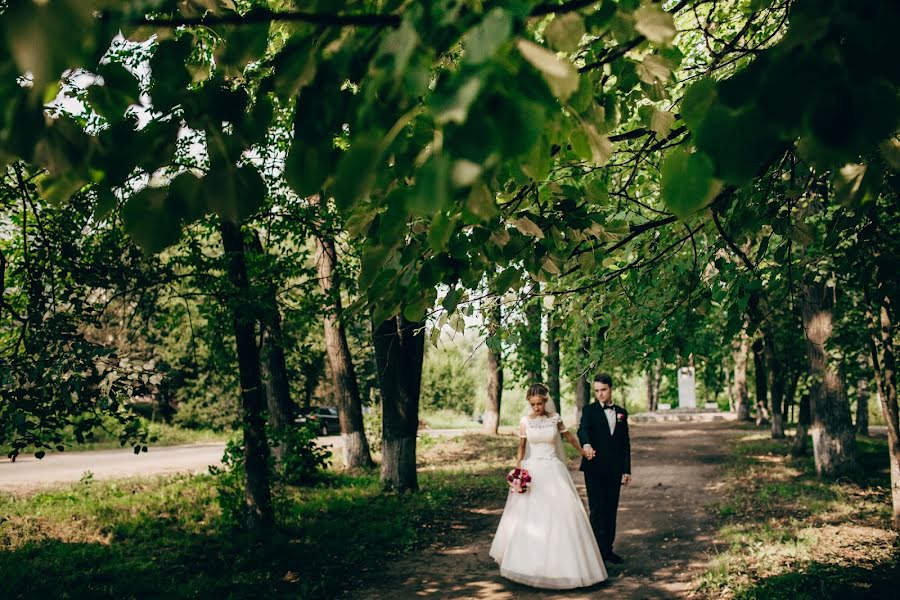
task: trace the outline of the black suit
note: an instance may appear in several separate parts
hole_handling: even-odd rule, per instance
[[[581,445],[590,444],[597,454],[590,460],[583,458],[580,469],[584,474],[589,504],[591,524],[601,553],[607,557],[612,551],[616,528],[616,516],[621,486],[622,475],[631,473],[630,454],[630,442],[626,410],[618,406],[613,406],[615,413],[615,428],[611,435],[604,407],[598,402],[593,402],[584,408],[579,426],[578,435]]]

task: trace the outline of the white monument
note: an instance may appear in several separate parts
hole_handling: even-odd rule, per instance
[[[677,376],[678,388],[679,408],[687,408],[692,409],[696,408],[695,370],[693,367],[679,367]]]

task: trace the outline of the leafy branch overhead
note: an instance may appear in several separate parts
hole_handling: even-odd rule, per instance
[[[59,203],[87,185],[117,207],[134,240],[150,253],[179,241],[184,227],[210,213],[237,222],[256,214],[274,183],[260,172],[259,155],[270,134],[292,119],[279,174],[300,198],[325,192],[363,243],[360,281],[379,317],[434,303],[437,283],[475,288],[486,270],[515,269],[523,278],[541,281],[576,269],[605,278],[601,247],[612,230],[636,231],[661,211],[685,219],[713,202],[724,186],[744,187],[792,148],[813,165],[835,172],[841,202],[858,202],[875,194],[897,124],[897,69],[872,40],[888,40],[897,15],[896,3],[834,1],[827,12],[811,1],[751,3],[738,22],[721,22],[717,38],[710,25],[717,17],[707,2],[685,0],[674,5],[636,1],[498,2],[480,7],[450,0],[425,4],[381,3],[376,11],[350,3],[312,2],[295,11],[275,11],[263,2],[206,0],[111,3],[11,1],[2,16],[4,121],[0,125],[0,161],[22,160],[44,170],[38,185],[46,198]],[[190,132],[196,135],[185,165],[183,141]]]

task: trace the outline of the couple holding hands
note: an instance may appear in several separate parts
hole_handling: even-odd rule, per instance
[[[499,563],[501,576],[537,588],[568,589],[593,585],[608,578],[605,562],[618,563],[624,560],[613,552],[616,524],[616,515],[621,487],[630,483],[630,443],[626,410],[612,403],[612,377],[606,373],[594,377],[593,390],[596,401],[584,407],[576,437],[567,430],[555,408],[547,387],[541,384],[531,385],[526,396],[531,410],[520,422],[517,468],[525,468],[531,476],[531,484],[526,493],[510,491],[505,508],[490,550],[490,556]],[[567,468],[561,441],[562,436],[583,455],[580,470],[584,473],[590,516],[586,512]]]

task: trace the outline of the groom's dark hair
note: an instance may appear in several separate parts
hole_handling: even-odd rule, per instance
[[[605,384],[609,386],[610,388],[613,387],[613,384],[611,375],[607,373],[599,373],[594,378],[594,382],[597,383],[597,382]]]

